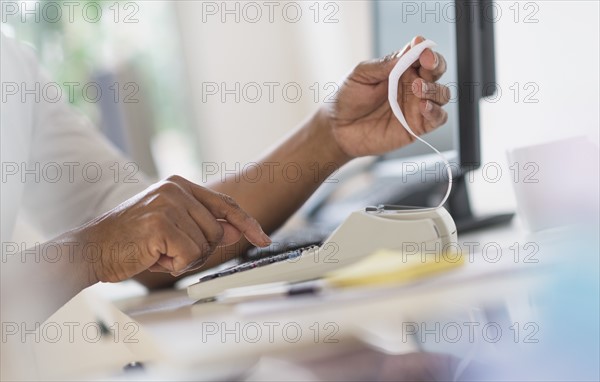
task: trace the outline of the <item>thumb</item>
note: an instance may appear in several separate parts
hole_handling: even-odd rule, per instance
[[[224,221],[219,221],[223,229],[224,234],[219,246],[225,246],[237,243],[242,237],[242,233],[236,228],[232,225]]]
[[[398,52],[397,52],[380,59],[375,59],[362,62],[355,68],[351,76],[351,78],[362,84],[375,85],[387,80],[398,59]]]
[[[387,80],[392,70],[398,61],[399,57],[406,53],[411,47],[411,43],[407,43],[402,49],[392,53],[382,58],[365,61],[357,66],[354,71],[353,76],[358,81],[362,83],[372,84],[376,84],[381,82]]]

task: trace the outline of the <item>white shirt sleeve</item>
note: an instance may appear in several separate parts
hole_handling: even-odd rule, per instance
[[[42,72],[33,54],[13,40],[2,36],[2,57],[3,71],[2,151],[3,173],[3,187],[14,200],[3,197],[3,206],[12,209],[21,205],[30,221],[45,234],[52,236],[78,226],[110,209],[148,187],[149,181],[139,172],[136,164],[128,160],[82,115],[67,102],[68,96],[67,92],[59,93],[61,89]],[[14,210],[6,223],[14,225]],[[17,92],[8,87],[7,83],[16,84]]]

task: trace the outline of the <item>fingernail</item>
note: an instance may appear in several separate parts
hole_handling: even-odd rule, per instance
[[[412,86],[412,90],[413,94],[417,95],[418,91],[418,84],[415,80],[415,82],[413,82]]]
[[[433,107],[432,103],[430,101],[426,101],[426,105],[425,107],[426,111],[431,111]]]
[[[428,86],[426,82],[424,81],[422,81],[422,89],[421,89],[423,94],[426,94],[428,91]]]
[[[262,240],[265,245],[266,246],[271,244],[272,242],[272,241],[269,236],[265,233],[263,231],[262,236]]]
[[[439,60],[438,55],[434,52],[432,50],[432,53],[434,57],[434,68],[438,68],[437,67],[439,63]]]

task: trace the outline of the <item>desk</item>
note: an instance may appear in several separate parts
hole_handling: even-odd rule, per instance
[[[461,366],[455,356],[467,356],[476,349],[479,357],[492,358],[501,347],[510,343],[510,333],[513,322],[530,322],[534,314],[523,299],[528,299],[523,290],[530,291],[541,283],[540,272],[530,272],[541,263],[522,265],[514,262],[515,247],[509,254],[489,251],[485,257],[479,252],[471,253],[466,266],[457,273],[444,275],[428,282],[407,287],[387,287],[375,289],[342,291],[315,297],[299,297],[289,300],[228,305],[214,303],[196,304],[188,298],[185,290],[166,291],[119,301],[114,304],[128,316],[120,315],[118,320],[134,320],[139,323],[141,340],[133,346],[114,344],[128,347],[129,351],[112,361],[111,366],[122,365],[131,361],[144,361],[153,376],[201,379],[231,378],[264,379],[279,370],[288,373],[293,369],[295,373],[284,378],[327,378],[349,376],[377,377],[383,368],[391,373],[444,375]],[[505,250],[518,242],[520,247],[527,243],[527,237],[516,220],[510,225],[459,237],[459,245],[479,251],[484,247]],[[490,320],[505,333],[502,338],[482,341],[481,336],[489,337]],[[440,358],[427,352],[443,352],[451,355]],[[370,371],[358,365],[372,365]]]

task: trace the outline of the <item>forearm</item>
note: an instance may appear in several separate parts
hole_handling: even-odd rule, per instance
[[[222,181],[212,183],[208,186],[217,191],[231,196],[252,216],[257,219],[266,233],[271,233],[280,227],[313,193],[330,175],[351,159],[341,151],[333,137],[322,110],[315,114],[292,133],[280,144],[254,166],[236,176],[231,176]],[[239,254],[248,248],[247,241],[242,241],[233,246],[219,249],[207,262],[206,267],[212,267]]]
[[[330,175],[349,160],[338,147],[333,138],[325,118],[318,112],[288,136],[281,143],[254,166],[248,166],[247,170],[235,176],[228,177],[223,181],[212,182],[208,187],[231,196],[248,212],[260,222],[264,230],[269,233],[281,226]]]
[[[51,241],[20,251],[15,247],[4,245],[2,256],[2,321],[10,320],[14,322],[37,323],[42,323],[53,313],[81,291],[96,282],[87,265],[87,261],[95,261],[95,255],[91,246],[87,246],[76,238],[72,233],[67,233]],[[84,252],[85,248],[89,249],[88,253],[89,259],[85,259]]]

